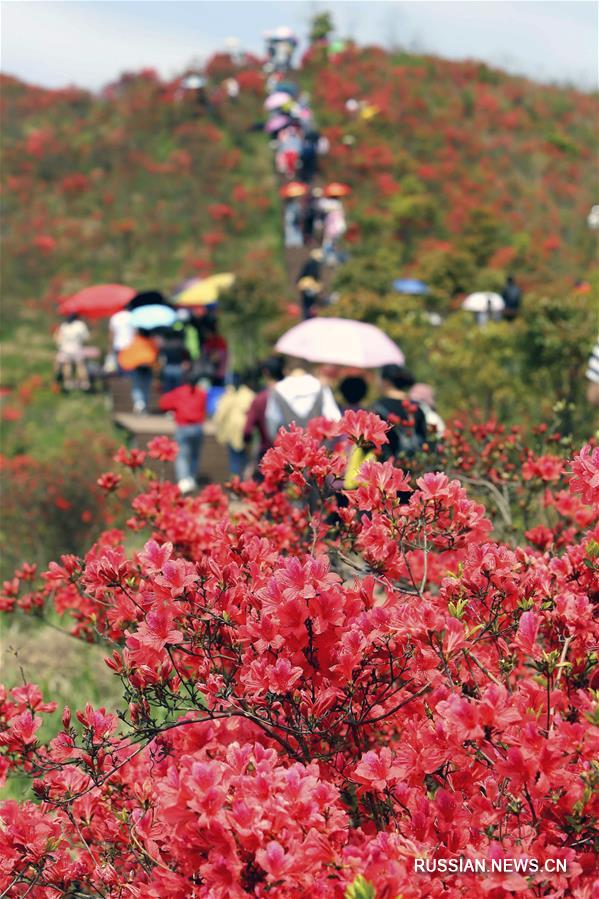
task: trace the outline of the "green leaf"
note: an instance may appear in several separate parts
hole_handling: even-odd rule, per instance
[[[363,875],[358,875],[355,879],[352,884],[347,887],[345,893],[345,899],[376,899],[376,892],[374,887],[370,882],[365,879]]]

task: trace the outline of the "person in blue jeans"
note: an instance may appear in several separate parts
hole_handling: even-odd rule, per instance
[[[162,395],[160,399],[160,407],[163,411],[174,413],[176,426],[175,437],[179,449],[175,464],[175,471],[178,485],[182,493],[189,493],[195,489],[203,437],[203,426],[206,416],[206,392],[198,386],[199,375],[188,370],[185,374],[185,384]]]
[[[186,363],[190,363],[190,355],[185,345],[185,336],[183,326],[178,329],[172,329],[164,335],[159,357],[162,366],[160,376],[162,392],[166,393],[182,385],[184,381],[184,371]]]
[[[153,375],[152,368],[146,365],[142,365],[135,368],[131,371],[131,394],[134,412],[139,413],[145,413],[149,410]]]

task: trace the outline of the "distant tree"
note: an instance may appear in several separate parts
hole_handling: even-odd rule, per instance
[[[439,211],[436,201],[430,194],[424,193],[411,194],[406,196],[403,193],[391,199],[390,206],[392,214],[394,230],[396,234],[408,247],[412,247],[416,239],[425,236],[435,229],[439,220]]]
[[[326,11],[315,15],[312,19],[310,26],[309,40],[312,45],[323,40],[327,40],[335,28],[331,13]]]
[[[356,255],[340,268],[335,280],[335,289],[343,292],[367,291],[382,295],[390,293],[392,281],[400,276],[402,260],[401,247],[383,247],[378,250]]]
[[[251,265],[241,271],[232,287],[219,297],[219,311],[224,331],[229,339],[233,366],[239,368],[251,368],[270,348],[264,331],[280,312],[280,298],[284,293],[284,284],[279,280],[279,271],[265,262],[258,265]]]
[[[436,250],[426,254],[420,259],[421,265],[422,277],[429,286],[451,298],[458,294],[471,290],[477,268],[472,253],[462,249],[451,249],[446,251]]]
[[[504,244],[506,239],[505,228],[494,212],[489,209],[481,207],[473,210],[470,214],[464,226],[460,241],[460,246],[472,255],[478,266],[484,266],[498,248]]]

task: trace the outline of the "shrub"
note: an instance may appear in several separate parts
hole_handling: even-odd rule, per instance
[[[16,896],[48,897],[75,887],[80,895],[171,897],[307,896],[345,897],[460,895],[583,895],[593,888],[597,777],[596,640],[591,601],[597,595],[599,450],[586,449],[572,461],[570,486],[565,458],[527,455],[520,478],[543,482],[570,531],[559,548],[549,539],[560,531],[546,525],[545,548],[514,548],[490,537],[491,521],[458,480],[433,471],[414,478],[389,462],[364,462],[358,487],[338,502],[347,443],[376,449],[386,442],[386,425],[373,414],[348,412],[339,425],[320,421],[282,433],[262,462],[263,484],[235,482],[232,506],[220,488],[210,487],[194,498],[183,498],[175,485],[154,481],[133,502],[132,529],[150,528],[153,539],[129,556],[116,535],[107,533],[82,558],[63,556],[36,584],[25,566],[4,589],[3,609],[51,604],[75,618],[74,632],[85,639],[94,632],[113,652],[106,662],[123,684],[123,705],[118,716],[88,705],[74,716],[65,708],[60,732],[45,746],[36,741],[42,715],[55,709],[32,684],[6,691],[0,697],[2,769],[32,776],[38,802],[0,803],[1,888]],[[436,853],[446,858],[538,858],[540,871],[508,875],[449,873],[436,882],[414,876],[414,860]],[[567,873],[546,875],[546,859],[567,861]]]
[[[46,565],[50,559],[64,552],[80,554],[110,521],[110,511],[105,502],[103,492],[95,483],[97,478],[110,464],[116,447],[111,440],[95,433],[88,433],[66,441],[61,451],[44,460],[22,455],[2,459],[4,487],[2,505],[3,568],[8,572],[26,560],[41,565]]]

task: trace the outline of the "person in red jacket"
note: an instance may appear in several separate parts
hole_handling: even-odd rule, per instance
[[[175,463],[175,469],[178,485],[182,493],[189,493],[196,488],[196,480],[203,437],[203,426],[206,416],[206,407],[207,393],[197,385],[199,376],[192,372],[186,372],[184,384],[162,395],[160,399],[160,408],[166,412],[174,412],[176,425],[175,437],[179,450]]]

